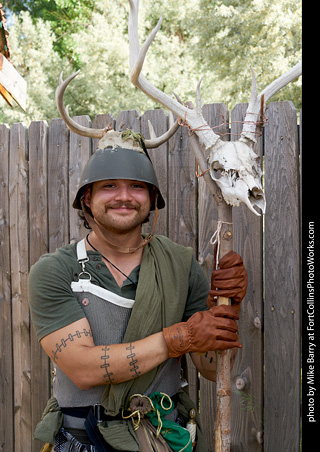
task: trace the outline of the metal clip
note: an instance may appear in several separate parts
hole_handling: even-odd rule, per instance
[[[86,271],[85,267],[85,263],[89,261],[89,260],[88,256],[87,258],[79,260],[78,261],[82,268],[82,272],[79,273],[78,277],[79,281],[81,279],[85,279],[89,281],[91,281],[91,275],[90,273]],[[83,275],[88,275],[88,277],[82,278],[80,277]]]
[[[93,407],[94,415],[96,419],[97,423],[101,423],[102,422],[101,415],[101,411],[102,405],[100,404],[95,404]]]

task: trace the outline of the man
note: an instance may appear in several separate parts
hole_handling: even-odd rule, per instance
[[[210,293],[207,281],[191,249],[174,243],[165,237],[153,235],[158,212],[165,205],[152,164],[141,141],[130,137],[123,141],[119,132],[108,132],[111,141],[90,158],[84,170],[73,207],[81,210],[91,231],[83,241],[60,248],[54,253],[45,255],[32,267],[29,278],[29,299],[34,327],[43,348],[53,362],[54,373],[52,397],[34,436],[54,445],[54,451],[114,451],[191,450],[190,436],[184,429],[192,403],[182,388],[181,369],[181,357],[189,352],[198,369],[206,378],[215,380],[214,350],[241,347],[236,333],[239,307],[246,290],[247,276],[240,256],[233,252],[220,262],[221,269],[213,272]],[[141,235],[141,226],[148,218],[151,210],[156,210],[151,234]],[[215,306],[214,296],[233,296],[234,306]],[[199,425],[196,452],[206,450]],[[168,412],[168,417],[161,413],[161,407]]]

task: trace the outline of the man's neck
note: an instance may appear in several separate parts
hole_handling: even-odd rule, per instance
[[[107,254],[116,258],[120,258],[123,254],[135,254],[143,250],[139,247],[143,241],[140,228],[135,231],[128,233],[114,233],[110,231],[105,231],[97,230],[90,233],[89,239],[91,244],[102,254]]]

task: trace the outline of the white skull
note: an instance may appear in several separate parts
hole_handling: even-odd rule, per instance
[[[254,205],[260,208],[264,214],[265,210],[265,198],[262,186],[262,172],[259,163],[259,158],[251,148],[245,143],[240,141],[230,142],[226,142],[218,141],[210,151],[208,159],[210,175],[220,188],[222,192],[223,197],[227,204],[238,207],[241,203],[245,203],[252,212],[259,216],[261,215],[254,209]]]

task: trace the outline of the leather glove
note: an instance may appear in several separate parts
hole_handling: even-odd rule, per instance
[[[228,253],[220,260],[219,265],[220,269],[213,271],[211,277],[211,290],[209,290],[209,295],[207,300],[207,304],[210,308],[215,305],[216,301],[215,297],[220,296],[232,299],[232,305],[238,314],[240,310],[240,304],[245,295],[247,290],[248,277],[241,256],[233,251]]]
[[[238,334],[237,336],[238,326],[236,320],[240,319],[238,315],[231,306],[221,305],[212,308],[206,311],[198,312],[192,315],[187,322],[178,323],[163,329],[163,333],[169,352],[169,357],[179,357],[185,353],[194,352],[204,352],[216,350],[223,350],[235,347],[241,348],[242,347],[238,340]]]

